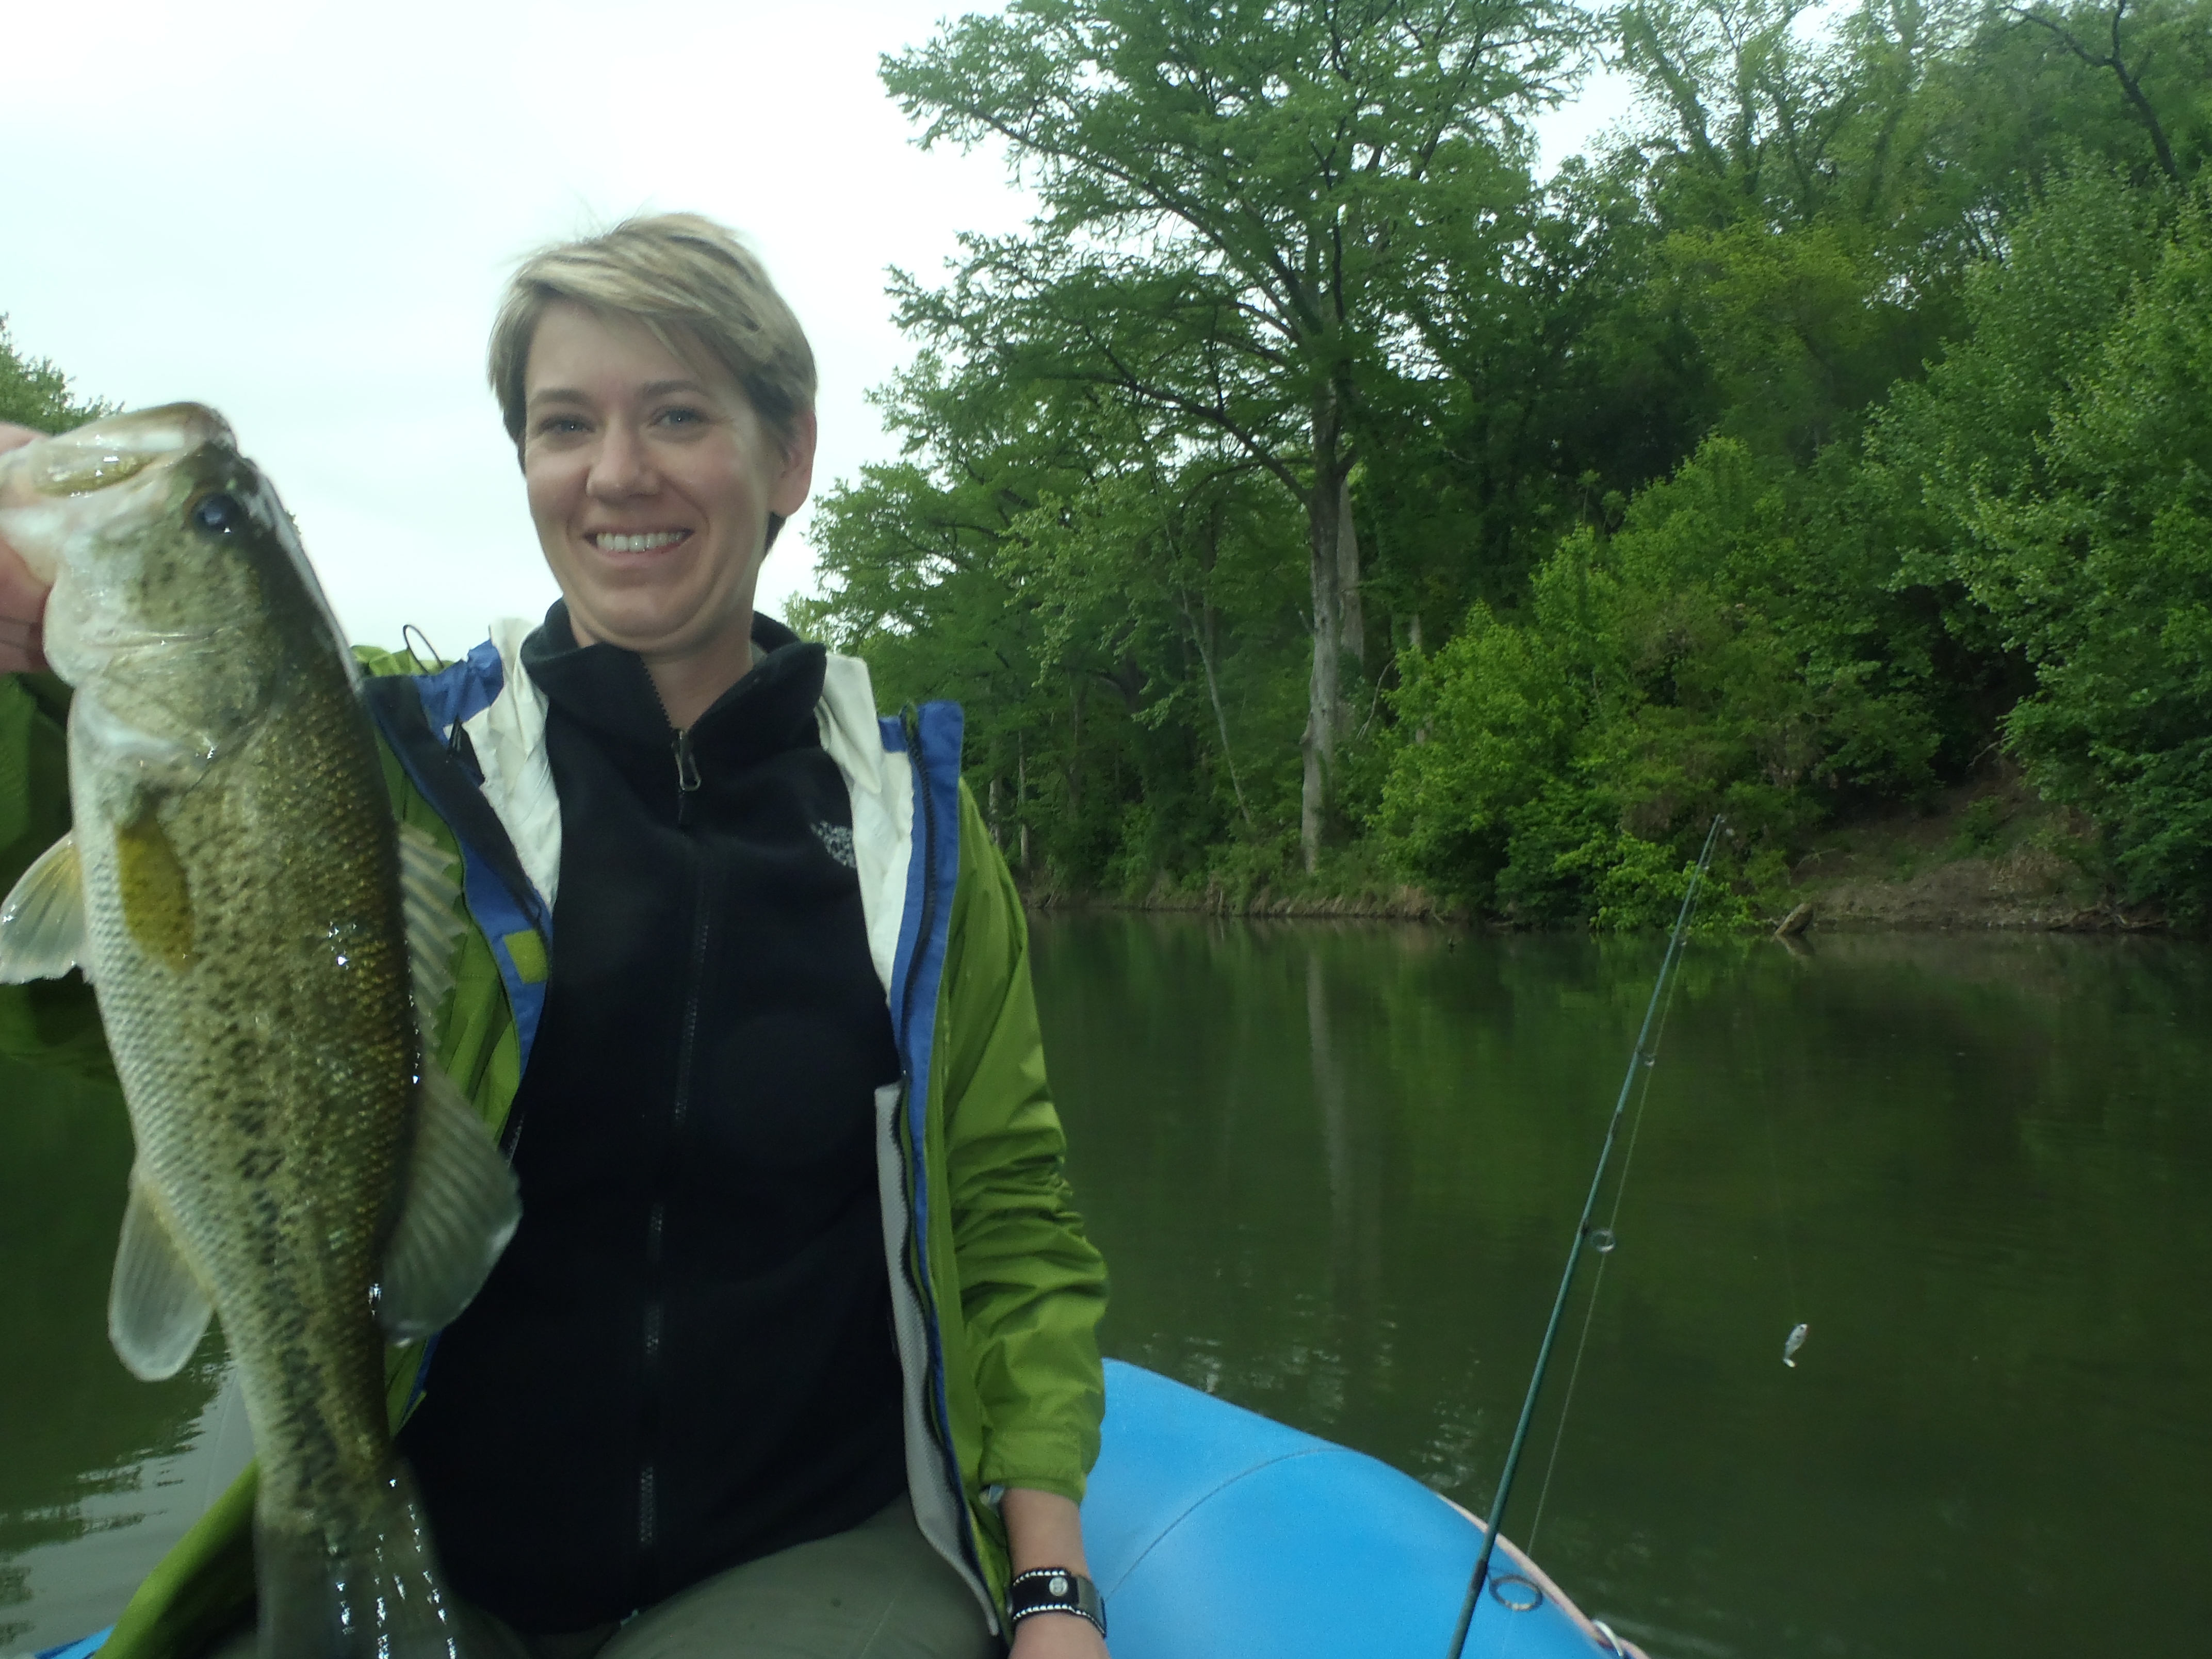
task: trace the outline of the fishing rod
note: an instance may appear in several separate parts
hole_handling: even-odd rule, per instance
[[[1674,969],[1724,820],[1717,815],[1711,826],[1685,893],[1608,1126],[1492,1507],[1448,1654],[1448,1659],[1460,1659],[1486,1574],[1582,1252],[1591,1239],[1591,1223],[1605,1170],[1639,1068],[1654,1065],[1656,1054],[1647,1050],[1668,979]]]

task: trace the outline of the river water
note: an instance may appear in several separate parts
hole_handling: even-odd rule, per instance
[[[2203,1492],[2212,1487],[2212,1225],[2203,1197],[2212,1167],[2212,952],[2185,944],[2051,937],[1850,936],[1691,947],[1644,1105],[1601,1279],[1585,1270],[1507,1527],[1583,1606],[1666,1659],[1737,1656],[2193,1653],[2212,1622]],[[1036,984],[1079,1197],[1115,1276],[1106,1350],[1389,1461],[1478,1510],[1486,1510],[1661,948],[1658,941],[1467,935],[1433,928],[1108,915],[1042,917],[1033,925]],[[27,1651],[101,1625],[244,1450],[216,1345],[170,1384],[135,1383],[106,1347],[104,1294],[130,1148],[118,1103],[98,1085],[0,1064],[0,1314],[15,1348],[0,1383],[0,1650]],[[1799,1322],[1809,1330],[1791,1368],[1783,1346]]]

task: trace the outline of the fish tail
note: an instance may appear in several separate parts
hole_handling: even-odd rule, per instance
[[[337,1536],[320,1529],[300,1532],[258,1516],[255,1528],[259,1659],[471,1659],[461,1608],[444,1583],[410,1476],[397,1467],[362,1522]]]

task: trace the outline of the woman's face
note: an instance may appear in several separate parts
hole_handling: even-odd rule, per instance
[[[636,321],[600,316],[574,302],[554,301],[538,321],[527,362],[522,462],[531,511],[546,560],[566,599],[579,643],[611,642],[657,662],[728,652],[740,674],[749,659],[753,598],[771,512],[787,518],[806,499],[815,438],[810,414],[788,447],[778,441],[727,374],[677,356]]]

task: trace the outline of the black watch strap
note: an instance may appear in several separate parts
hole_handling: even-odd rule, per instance
[[[1048,1567],[1030,1570],[1014,1577],[1009,1589],[1009,1624],[1012,1626],[1034,1614],[1050,1612],[1074,1614],[1090,1621],[1103,1638],[1107,1631],[1104,1603],[1094,1583],[1085,1576],[1064,1568]]]

